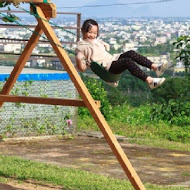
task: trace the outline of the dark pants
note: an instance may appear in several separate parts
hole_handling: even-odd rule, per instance
[[[130,50],[120,55],[119,59],[117,61],[113,61],[109,70],[109,72],[115,74],[119,74],[125,71],[125,70],[129,70],[130,73],[135,76],[139,78],[144,81],[145,81],[148,76],[147,74],[140,69],[137,65],[138,64],[140,65],[148,68],[151,69],[151,66],[153,63],[145,57],[139,54],[132,50]]]

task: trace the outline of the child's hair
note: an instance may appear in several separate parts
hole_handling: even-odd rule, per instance
[[[99,28],[98,24],[95,20],[91,19],[87,19],[89,20],[85,20],[83,24],[81,29],[83,33],[84,32],[86,33],[93,27],[91,26],[96,25],[98,29],[98,32],[97,37],[99,34]]]

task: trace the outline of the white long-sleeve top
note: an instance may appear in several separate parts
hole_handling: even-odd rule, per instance
[[[81,52],[84,56],[86,60],[88,66],[89,63],[93,61],[96,62],[101,65],[107,70],[109,70],[110,66],[111,66],[112,62],[118,60],[120,54],[115,55],[111,55],[107,50],[109,49],[109,45],[101,40],[97,39],[95,39],[92,41],[82,40],[77,43],[77,46],[75,51],[76,55],[78,52]]]

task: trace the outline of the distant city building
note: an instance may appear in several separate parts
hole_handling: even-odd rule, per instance
[[[147,41],[147,37],[145,36],[140,36],[139,40],[142,44],[143,43]]]
[[[148,56],[147,58],[156,64],[159,64],[164,62],[168,62],[169,64],[170,60],[170,54],[166,54],[168,55],[153,56]]]
[[[20,53],[21,51],[21,44],[5,44],[4,47],[4,51],[7,52]]]
[[[98,21],[100,29],[100,38],[109,44],[110,44],[111,48],[115,50],[114,53],[119,53],[131,50],[137,50],[138,47],[149,47],[150,45],[155,46],[159,44],[163,44],[169,41],[171,45],[179,36],[186,35],[190,35],[189,24],[190,26],[190,21],[187,17],[183,19],[173,18],[119,18],[116,21],[114,18],[104,19],[100,18]],[[21,53],[26,43],[19,41],[15,44],[14,38],[19,39],[29,39],[31,35],[31,30],[26,30],[14,28],[3,28],[6,26],[2,25],[0,28],[0,52]],[[62,65],[59,60],[52,58],[47,58],[41,57],[33,58],[32,56],[31,60],[28,60],[27,66],[32,67],[37,66],[42,67],[46,66],[51,68],[62,69]],[[76,35],[73,35],[72,28],[70,33],[59,28],[55,28],[55,32],[61,42],[76,41]],[[50,44],[43,44],[39,43],[35,48],[31,54],[37,54],[54,53]],[[149,57],[152,61],[158,64],[164,61],[168,61],[170,63],[170,55],[161,55],[157,57]],[[56,21],[61,27],[70,26],[74,26],[75,24],[72,19],[65,18],[64,21],[59,23]],[[65,43],[62,47],[66,50],[70,50],[74,51],[76,44]],[[24,20],[24,24],[28,24],[32,25],[36,24],[36,21],[22,18]],[[7,64],[9,57],[5,59],[2,55],[2,58],[0,64]],[[176,65],[176,71],[184,71],[184,66],[180,66]],[[68,53],[72,60],[73,57],[72,53]],[[71,61],[75,64],[75,59]],[[43,37],[39,39],[44,41]],[[13,63],[15,58],[11,59]],[[41,62],[43,58],[45,61]]]
[[[116,39],[115,38],[111,38],[110,40],[110,44],[113,45],[117,43]]]
[[[117,50],[122,46],[120,45],[116,43],[116,44],[113,45],[113,47],[116,51]]]
[[[176,64],[176,66],[174,68],[174,72],[178,73],[179,72],[184,72],[185,71],[185,67],[183,63],[180,61],[179,60]]]
[[[148,56],[147,58],[153,62],[154,63],[158,65],[162,63],[166,62],[170,65],[171,64],[170,61],[170,54],[166,54],[168,55],[153,56]],[[150,71],[148,70],[151,70],[144,67],[141,68],[144,70]]]
[[[131,50],[136,50],[135,45],[134,43],[125,43],[124,46],[123,51],[125,52]]]
[[[140,25],[132,25],[131,28],[138,31],[139,30],[140,30],[142,26]]]
[[[163,37],[156,37],[156,40],[154,45],[163,44],[167,42],[167,37],[165,36]]]

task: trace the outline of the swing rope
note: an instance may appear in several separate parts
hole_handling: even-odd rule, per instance
[[[36,13],[36,8],[34,3],[30,3],[33,8],[33,9],[35,13],[33,13],[30,11],[29,11],[26,9],[18,5],[17,8],[18,8],[23,11],[30,14],[31,15],[35,16],[35,17],[40,19],[44,21],[57,28],[62,29],[60,30],[71,34],[74,36],[78,36],[76,34],[70,31],[69,31],[58,25],[53,22],[49,21],[48,20],[41,17]]]
[[[91,61],[93,62],[90,63],[90,67],[93,72],[103,80],[106,82],[115,82],[119,81],[119,80],[121,76],[121,74],[113,74],[108,71],[102,66],[96,62]],[[67,51],[67,53],[69,53],[73,55],[75,55],[75,52],[66,48],[65,48],[62,46],[61,46],[53,41],[48,39],[49,38],[44,37],[38,33],[25,26],[12,18],[0,12],[0,15],[2,15],[13,22],[14,22],[18,25],[32,32],[33,33],[34,33],[47,41],[54,44],[55,45],[62,48],[63,49]],[[47,20],[40,17],[35,14],[37,18],[42,19],[50,24],[52,23]],[[34,14],[32,13],[31,13],[32,15]]]
[[[13,19],[14,18],[7,16],[9,15],[5,15],[5,14],[0,12],[0,16],[1,15],[5,17],[9,20],[16,23],[18,25],[27,30],[28,30],[33,33],[37,35],[38,36],[39,36],[44,39],[48,42],[52,43],[57,46],[62,48],[68,52],[69,53],[74,54],[73,51],[72,51],[68,49],[66,49],[62,46],[58,44],[51,40],[50,40],[47,38],[41,35],[37,32],[36,32],[33,30],[32,30],[28,27],[22,24],[18,21]]]

